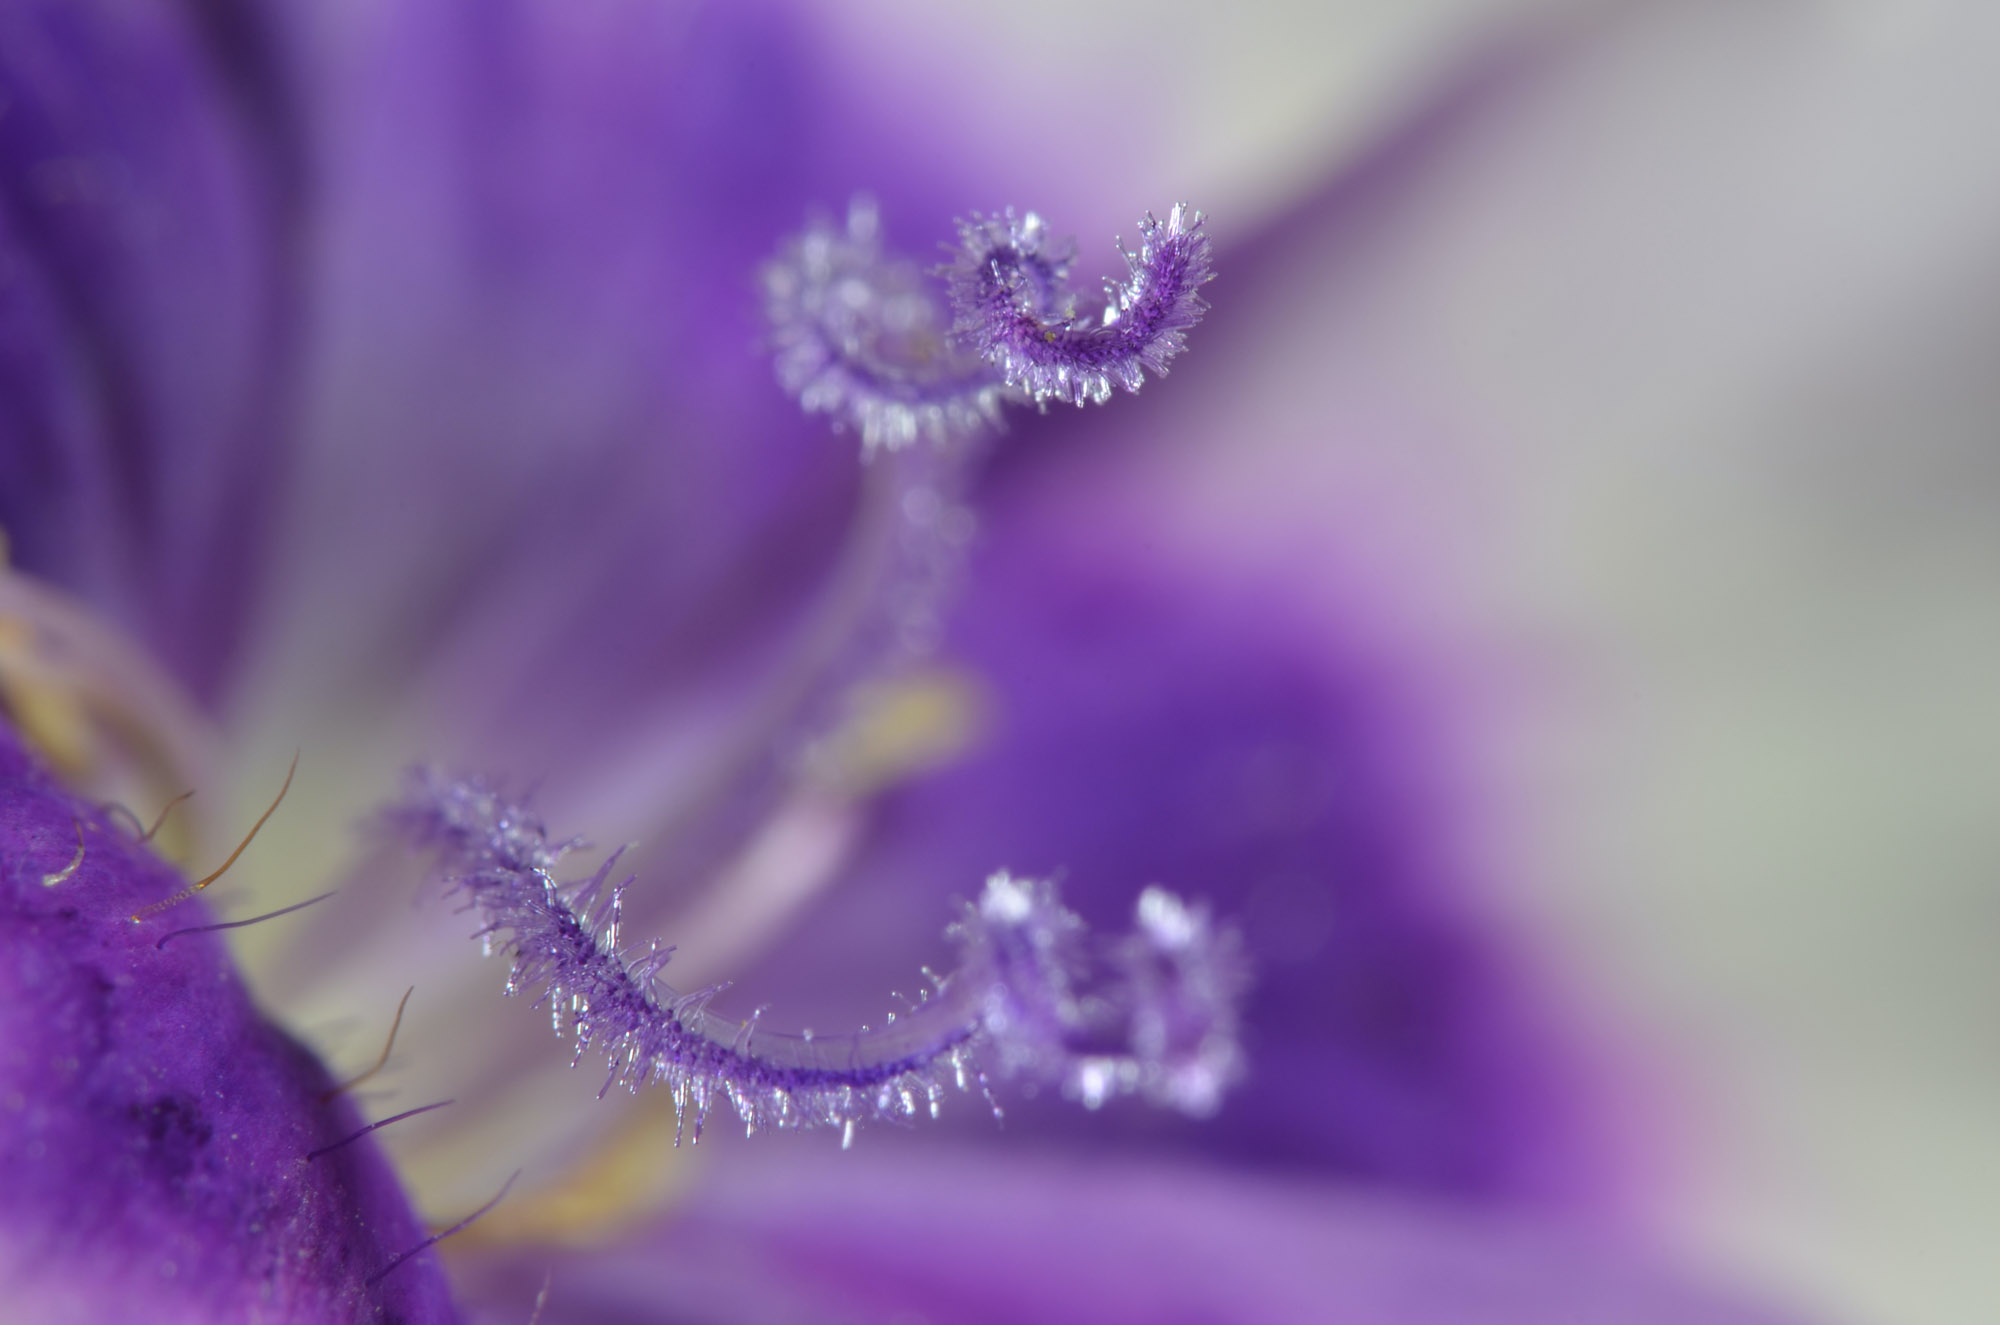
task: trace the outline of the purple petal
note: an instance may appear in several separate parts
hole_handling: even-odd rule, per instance
[[[393,1318],[416,1323],[456,1319],[434,1257],[420,1256],[379,1281],[373,1278],[426,1236],[371,1137],[307,1158],[361,1128],[347,1100],[325,1101],[333,1083],[312,1055],[256,1014],[213,933],[170,934],[208,919],[196,900],[134,922],[134,914],[184,888],[181,877],[128,838],[104,812],[65,794],[0,726],[0,1167],[0,1293],[23,1318],[81,1321],[271,1319],[306,1322]]]
[[[585,1254],[512,1249],[505,1260],[468,1265],[467,1293],[500,1320],[519,1318],[547,1282],[544,1325],[621,1320],[772,1323],[835,1320],[924,1320],[939,1325],[993,1325],[1021,1321],[1146,1325],[1602,1325],[1768,1325],[1785,1318],[1681,1281],[1600,1237],[1537,1222],[1291,1182],[1181,1169],[975,1156],[945,1148],[898,1155],[787,1154],[735,1165],[676,1216],[620,1244]]]
[[[779,6],[609,5],[581,21],[565,6],[422,3],[332,16],[314,63],[315,106],[325,119],[323,283],[295,526],[288,532],[280,665],[305,706],[392,677],[438,738],[432,754],[555,773],[647,758],[707,728],[702,709],[737,691],[829,563],[856,487],[853,447],[798,411],[771,379],[755,274],[812,208],[871,187],[912,236],[943,232],[954,192],[948,178],[921,178],[869,121],[831,98],[804,25]]]
[[[1611,1178],[1606,1142],[1592,1124],[1596,1082],[1527,964],[1481,926],[1480,880],[1453,862],[1464,811],[1447,793],[1453,751],[1436,732],[1442,695],[1387,657],[1309,626],[1282,586],[1242,581],[1169,555],[1160,532],[1110,484],[1070,475],[997,501],[948,658],[969,667],[990,695],[991,736],[959,764],[890,794],[837,892],[810,912],[759,973],[738,982],[783,1018],[865,1019],[890,985],[937,952],[924,921],[995,867],[1056,875],[1091,924],[1115,924],[1139,888],[1158,883],[1245,924],[1256,975],[1244,1026],[1251,1076],[1213,1123],[1196,1126],[1122,1112],[1112,1119],[1038,1116],[1034,1125],[1087,1131],[1097,1142],[1118,1131],[1269,1163],[1297,1163],[1440,1190],[1485,1194],[1584,1193]]]
[[[0,14],[0,389],[0,514],[19,564],[90,598],[151,644],[187,685],[213,699],[235,650],[261,559],[254,557],[272,504],[293,275],[291,209],[297,166],[288,113],[257,18],[231,4],[209,5],[199,21],[180,5],[61,4],[30,0]]]

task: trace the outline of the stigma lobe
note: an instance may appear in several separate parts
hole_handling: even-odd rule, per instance
[[[1055,238],[1037,213],[974,214],[957,223],[958,242],[948,262],[925,272],[912,260],[885,251],[879,214],[873,202],[863,197],[852,204],[844,228],[820,218],[785,243],[761,273],[778,378],[808,413],[826,413],[838,429],[859,432],[867,454],[924,440],[945,445],[997,431],[1005,403],[1105,403],[1118,390],[1137,391],[1149,375],[1163,375],[1208,306],[1199,291],[1214,276],[1212,249],[1201,213],[1176,204],[1163,222],[1148,214],[1141,222],[1139,251],[1120,250],[1128,270],[1124,282],[1107,282],[1102,303],[1084,308],[1069,285],[1075,245]]]
[[[1053,884],[997,873],[947,933],[959,949],[960,964],[901,1014],[850,1034],[791,1034],[763,1029],[760,1013],[733,1021],[710,1010],[714,987],[683,994],[659,979],[668,951],[652,944],[628,958],[619,945],[623,885],[609,885],[612,859],[589,878],[565,884],[556,875],[561,859],[583,843],[552,841],[538,816],[483,782],[418,768],[383,820],[389,831],[436,856],[438,872],[487,922],[475,936],[513,959],[508,992],[537,991],[559,1033],[606,1057],[611,1085],[662,1084],[697,1140],[709,1111],[726,1101],[749,1130],[835,1128],[849,1144],[859,1123],[936,1115],[949,1089],[988,1091],[987,1071],[1052,1083],[1089,1108],[1127,1093],[1197,1116],[1212,1113],[1242,1070],[1236,1023],[1246,978],[1236,933],[1164,890],[1150,888],[1140,897],[1136,930],[1099,962],[1081,919],[1062,907]]]

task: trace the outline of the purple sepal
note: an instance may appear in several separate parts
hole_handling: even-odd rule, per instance
[[[286,425],[299,285],[300,126],[276,30],[280,8],[237,1],[136,4],[14,0],[0,7],[0,395],[0,525],[7,530],[13,564],[83,597],[155,651],[161,663],[204,700],[217,700],[235,663],[267,558],[263,553],[291,451]]]
[[[186,882],[98,808],[70,797],[24,751],[11,729],[0,721],[0,1296],[11,1318],[72,1321],[440,1322],[457,1319],[434,1255],[419,1256],[376,1284],[369,1280],[426,1236],[381,1153],[366,1138],[309,1161],[307,1155],[358,1130],[362,1121],[345,1098],[327,1102],[333,1084],[312,1054],[258,1016],[215,933],[188,933],[161,947],[163,935],[210,919],[198,898],[135,923],[134,913],[181,890]]]

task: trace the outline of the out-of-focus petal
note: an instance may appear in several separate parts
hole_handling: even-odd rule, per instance
[[[1283,227],[1264,256],[1228,252],[1212,315],[1157,428],[1128,438],[1157,462],[1128,470],[1181,555],[1287,585],[1337,644],[1362,629],[1417,642],[1411,653],[1457,667],[1477,779],[1471,826],[1500,896],[1619,1037],[1656,1057],[1655,1108],[1678,1116],[1685,1146],[1656,1186],[1685,1245],[1863,1321],[1959,1323],[2000,1315],[1989,1249],[2000,1181],[1991,948],[2000,860],[1990,800],[1999,629],[1994,431],[2000,153],[1966,126],[1995,118],[1995,9],[1979,3],[1641,6],[1588,32],[1436,147],[1357,193],[1350,177]],[[1262,336],[1229,322],[1254,307]]]
[[[297,163],[286,103],[252,6],[26,2],[0,13],[0,402],[0,518],[19,564],[92,600],[153,647],[196,692],[213,700],[233,659],[262,566],[262,535],[273,512],[289,339]]]
[[[1100,1144],[1130,1134],[1273,1163],[1306,1164],[1445,1192],[1584,1195],[1610,1176],[1589,1073],[1566,1037],[1575,1030],[1523,952],[1509,949],[1462,851],[1466,808],[1453,794],[1448,689],[1362,635],[1336,642],[1302,615],[1281,587],[1207,568],[1175,553],[1158,527],[1106,477],[1061,464],[998,496],[948,655],[983,696],[987,733],[961,761],[885,796],[839,883],[744,985],[752,1003],[777,999],[775,1014],[835,1026],[879,1017],[887,988],[908,986],[919,959],[938,960],[935,920],[994,867],[1061,875],[1066,896],[1095,924],[1116,925],[1139,888],[1158,882],[1245,926],[1257,977],[1245,1019],[1251,1074],[1214,1121],[1191,1123],[1136,1111],[1033,1110],[1029,1127],[1070,1129]]]
[[[775,383],[763,342],[757,268],[816,206],[842,207],[857,188],[880,194],[893,234],[918,248],[943,228],[964,186],[900,157],[891,128],[848,112],[825,87],[805,19],[778,6],[474,4],[452,2],[329,10],[312,34],[309,78],[325,207],[296,520],[279,547],[284,592],[250,700],[253,717],[382,709],[385,691],[451,754],[552,771],[619,768],[653,747],[699,743],[703,695],[739,685],[746,651],[769,644],[837,547],[854,487],[855,445],[801,414]]]
[[[922,142],[945,158],[979,144],[980,179],[1018,204],[1041,207],[1087,235],[1130,227],[1132,199],[1192,200],[1211,210],[1216,233],[1226,244],[1254,232],[1309,192],[1330,163],[1367,151],[1378,135],[1415,109],[1464,66],[1520,41],[1534,41],[1602,5],[1600,0],[1255,0],[1232,7],[1148,4],[1146,0],[1033,0],[1001,6],[946,9],[917,0],[862,0],[829,10],[827,63],[884,108],[920,103],[930,108]]]
[[[468,1303],[503,1321],[548,1285],[544,1323],[673,1320],[695,1325],[924,1320],[937,1325],[997,1325],[1026,1320],[1121,1325],[1579,1325],[1771,1325],[1783,1317],[1689,1285],[1591,1235],[1456,1207],[1193,1169],[976,1155],[941,1146],[849,1156],[795,1146],[734,1165],[672,1218],[615,1245],[585,1253],[516,1248],[502,1258],[459,1261]]]
[[[333,1083],[312,1055],[256,1014],[214,933],[168,934],[209,921],[205,907],[193,900],[134,923],[133,914],[181,890],[184,880],[125,835],[104,812],[61,791],[0,725],[0,1289],[11,1317],[62,1322],[269,1320],[328,1323],[391,1317],[415,1323],[455,1319],[434,1255],[418,1256],[378,1282],[374,1278],[426,1237],[370,1136],[309,1158],[362,1127],[351,1103],[327,1101]]]

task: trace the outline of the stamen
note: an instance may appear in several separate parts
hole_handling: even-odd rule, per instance
[[[295,753],[283,783],[276,797],[225,861],[214,871],[173,896],[145,907],[130,917],[132,923],[140,923],[147,917],[191,899],[226,873],[247,848],[283,801],[293,781],[300,755]]]
[[[56,887],[68,881],[75,873],[83,861],[85,854],[84,828],[80,819],[72,816],[77,838],[75,851],[71,859],[60,871],[44,874],[40,880],[45,887]]]
[[[400,1000],[386,1040],[377,1059],[371,1067],[355,1077],[324,1093],[320,1098],[323,1104],[364,1083],[381,1071],[390,1057],[408,1001],[414,992],[414,986],[410,986]]]
[[[454,1104],[455,1100],[447,1099],[408,1110],[370,1124],[333,1143],[310,1152],[304,1158],[308,1162],[340,1149],[379,1129],[384,1128],[397,1122]]]
[[[384,1269],[366,1281],[366,1286],[371,1288],[385,1279],[408,1260],[466,1228],[500,1204],[522,1172],[517,1170],[504,1184],[494,1198],[462,1220],[394,1258]]]
[[[156,950],[163,949],[167,942],[182,935],[226,930],[253,925],[299,911],[332,897],[339,890],[331,890],[306,900],[257,916],[241,920],[187,927],[168,932],[156,944]]]

